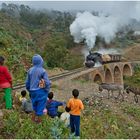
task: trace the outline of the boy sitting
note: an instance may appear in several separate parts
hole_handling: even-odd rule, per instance
[[[53,118],[57,116],[60,117],[60,116],[62,113],[63,112],[58,112],[58,108],[59,106],[63,106],[65,103],[64,102],[60,102],[55,100],[53,100],[53,96],[54,96],[53,92],[50,92],[48,95],[49,101],[48,99],[46,107],[48,115]]]
[[[22,110],[26,112],[27,113],[31,113],[33,111],[32,104],[31,100],[30,99],[26,99],[26,93],[27,95],[26,90],[22,90],[24,91],[21,91],[21,97],[18,99],[21,101],[22,105],[21,106]]]

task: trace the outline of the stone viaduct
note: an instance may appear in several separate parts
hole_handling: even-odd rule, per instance
[[[90,68],[90,69],[78,76],[76,76],[76,80],[78,78],[83,78],[87,80],[90,80],[94,82],[98,82],[113,83],[123,84],[123,76],[132,76],[133,72],[133,63],[129,62],[118,62],[114,63],[111,63],[105,64],[99,67]]]

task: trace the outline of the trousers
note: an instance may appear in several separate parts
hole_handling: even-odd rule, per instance
[[[70,122],[71,132],[76,134],[74,135],[76,136],[80,136],[80,116],[76,115],[78,116],[74,115],[71,115],[70,113]]]
[[[10,88],[4,88],[4,92],[5,96],[4,94],[4,99],[6,103],[6,109],[12,109],[12,94],[11,96],[12,89]]]

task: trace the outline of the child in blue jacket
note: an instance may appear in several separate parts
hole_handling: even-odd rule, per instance
[[[32,101],[33,109],[35,113],[32,118],[32,120],[39,123],[40,121],[41,123],[41,116],[43,115],[43,111],[46,105],[46,104],[48,93],[50,89],[50,81],[48,77],[48,75],[46,71],[43,67],[43,60],[41,56],[37,54],[35,55],[34,55],[32,59],[33,67],[30,68],[27,74],[26,85],[26,89],[29,91],[30,95]],[[41,85],[40,87],[40,84],[43,80],[43,86]]]
[[[47,102],[46,108],[49,116],[51,116],[53,118],[57,116],[58,116],[59,118],[62,113],[60,112],[58,112],[58,107],[61,106],[65,105],[65,103],[64,102],[60,102],[55,100],[53,100],[53,96],[54,96],[53,92],[50,92],[48,95],[49,100]]]

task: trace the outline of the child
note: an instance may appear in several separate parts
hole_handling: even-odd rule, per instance
[[[74,135],[79,137],[80,135],[80,114],[82,109],[83,111],[84,107],[84,106],[81,100],[79,98],[78,100],[79,92],[77,89],[73,89],[72,93],[73,97],[74,98],[69,99],[67,106],[69,109],[70,107],[70,122],[71,132],[76,134]]]
[[[26,90],[22,90],[21,93],[21,95],[19,99],[21,102],[25,102],[27,100],[26,97],[26,93],[27,95]]]
[[[69,109],[66,105],[65,110],[66,111],[62,113],[60,117],[61,120],[64,121],[66,126],[69,127],[70,125],[70,116],[69,111],[70,113],[70,107]]]
[[[33,67],[30,68],[27,74],[26,85],[26,89],[30,92],[32,104],[33,105],[33,109],[35,113],[32,117],[32,120],[38,123],[39,123],[43,120],[41,120],[41,116],[44,115],[43,111],[46,105],[46,104],[48,93],[50,89],[50,81],[48,77],[48,75],[46,71],[43,67],[43,64],[44,62],[41,56],[37,54],[35,55],[34,55],[32,59]]]
[[[12,109],[12,94],[11,96],[12,88],[11,90],[12,84],[12,78],[6,66],[2,66],[4,65],[4,61],[5,61],[4,57],[0,56],[0,88],[4,89],[4,93],[5,93],[4,97],[6,104],[6,109]]]
[[[22,107],[21,105],[22,110],[26,112],[27,113],[31,113],[33,111],[32,104],[31,100],[30,99],[26,99],[26,93],[27,95],[26,90],[25,90],[21,91],[22,98],[21,96],[20,98],[21,103],[22,101]]]
[[[53,118],[57,116],[58,116],[59,118],[62,113],[60,112],[58,112],[58,106],[63,106],[64,104],[65,103],[53,100],[53,95],[54,97],[53,92],[50,92],[48,95],[49,100],[47,102],[46,108],[48,112],[47,112],[49,116],[51,116]]]

